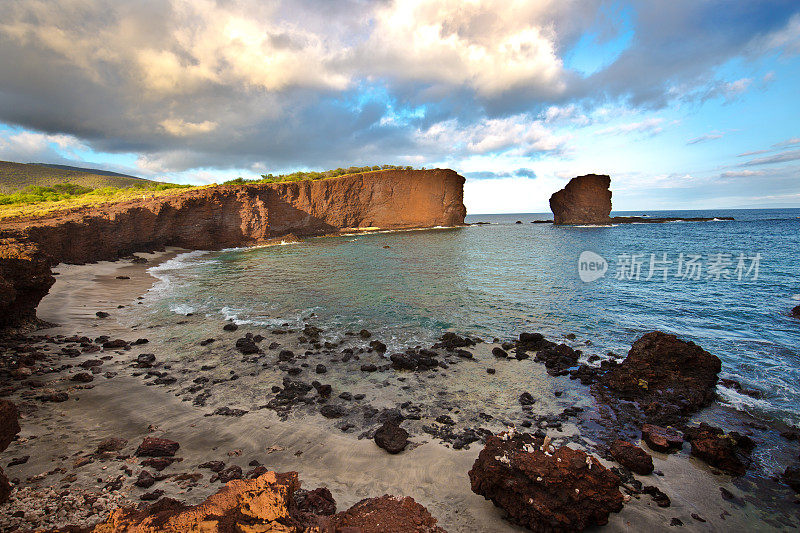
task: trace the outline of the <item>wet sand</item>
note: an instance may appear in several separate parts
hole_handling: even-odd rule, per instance
[[[399,455],[389,455],[368,438],[357,439],[359,431],[344,433],[331,421],[312,411],[296,410],[286,421],[270,409],[251,410],[259,395],[253,393],[251,405],[227,404],[225,391],[240,390],[236,400],[243,404],[249,390],[268,389],[280,373],[258,374],[223,383],[206,406],[199,407],[184,399],[180,389],[196,375],[190,369],[205,358],[213,358],[219,373],[227,373],[226,363],[242,359],[231,344],[249,331],[267,336],[262,345],[280,341],[282,347],[300,350],[295,334],[274,335],[245,327],[224,337],[221,322],[195,316],[184,319],[218,340],[206,350],[180,355],[195,345],[195,339],[172,338],[169,330],[130,323],[122,306],[134,306],[155,281],[145,270],[175,255],[178,249],[159,254],[138,254],[149,259],[149,264],[113,263],[57,267],[57,282],[39,307],[39,317],[60,326],[39,332],[35,335],[83,335],[93,338],[103,335],[131,341],[145,336],[151,342],[131,349],[87,354],[65,361],[72,365],[100,356],[114,356],[103,363],[101,371],[118,373],[109,379],[98,373],[88,389],[66,380],[70,372],[48,375],[41,381],[58,379],[48,386],[69,391],[70,399],[62,403],[39,403],[21,390],[8,398],[20,404],[22,433],[2,456],[4,467],[12,457],[31,455],[26,464],[6,468],[8,477],[22,479],[20,486],[65,486],[72,492],[98,492],[126,466],[130,471],[116,497],[138,503],[140,494],[159,487],[166,495],[197,504],[222,485],[210,482],[211,472],[196,466],[211,459],[238,465],[246,472],[252,459],[275,471],[298,471],[304,488],[329,487],[341,511],[362,499],[387,493],[415,497],[449,532],[472,531],[502,532],[525,531],[505,520],[501,510],[471,491],[467,474],[482,446],[476,442],[468,449],[456,450],[420,430],[422,422],[410,422],[412,445]],[[672,498],[671,508],[660,508],[646,495],[629,500],[621,513],[611,515],[606,531],[648,531],[666,529],[676,517],[689,531],[744,530],[770,530],[790,527],[775,521],[775,512],[758,509],[758,499],[735,485],[727,476],[717,475],[685,452],[669,456],[652,452],[656,470],[665,475],[635,476],[646,484],[656,485]],[[74,469],[76,459],[93,451],[99,442],[110,437],[124,437],[129,444],[120,454],[131,454],[145,436],[162,436],[179,442],[182,461],[169,466],[162,474],[203,473],[197,484],[165,479],[148,490],[132,486],[139,469],[136,459],[99,459]],[[566,378],[548,377],[543,365],[527,362],[535,376],[530,391],[541,400],[536,407],[539,415],[548,415],[576,402],[587,405],[592,402],[588,390]],[[494,396],[505,387],[518,362],[496,361],[491,355],[492,344],[479,344],[473,351],[479,364],[461,363],[435,380],[445,388],[449,377],[462,380],[467,372],[484,372],[488,364],[497,369],[486,394]],[[380,408],[395,405],[404,392],[397,382],[384,387],[387,376],[355,374],[349,383],[369,394],[365,401]],[[129,366],[140,353],[154,353],[180,381],[173,386],[152,385]],[[242,417],[208,416],[219,405],[250,410]],[[561,431],[547,431],[559,438],[568,438],[578,430],[567,422]],[[720,486],[743,499],[742,505],[722,499]],[[25,480],[60,467],[65,471],[30,481]],[[504,426],[499,419],[486,425],[498,431]],[[94,315],[98,311],[110,312],[111,316],[100,320]],[[565,392],[559,401],[553,400],[556,388]],[[39,525],[64,525],[52,518]],[[0,508],[0,516],[6,514],[13,500]],[[408,372],[408,382],[423,379]],[[73,473],[75,481],[62,481]],[[694,512],[706,523],[691,517]]]

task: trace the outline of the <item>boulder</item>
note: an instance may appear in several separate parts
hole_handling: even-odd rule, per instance
[[[625,360],[620,364],[615,366],[599,379],[604,391],[615,397],[638,402],[644,418],[651,423],[663,425],[674,424],[711,402],[715,396],[715,389],[721,366],[721,360],[690,341],[685,342],[670,334],[654,331],[644,335],[633,344]]]
[[[795,492],[800,494],[800,464],[795,465],[787,467],[783,474],[782,473],[782,478],[788,486],[790,486]]]
[[[297,490],[294,494],[295,501],[299,509],[304,512],[319,515],[328,516],[336,514],[336,503],[330,491],[326,488],[321,487],[310,491],[301,489]]]
[[[570,368],[577,366],[578,360],[580,354],[570,347],[564,344],[554,346],[546,347],[538,351],[534,360],[544,362],[549,374],[554,375],[560,375],[566,372]]]
[[[633,472],[640,475],[648,475],[653,472],[654,468],[652,457],[639,447],[631,443],[621,440],[615,440],[611,446],[609,452],[616,461]]]
[[[610,213],[612,207],[610,185],[610,177],[606,175],[589,174],[572,178],[565,187],[551,196],[549,201],[551,209],[554,215],[554,224],[610,224]]]
[[[682,449],[684,439],[681,433],[671,428],[667,428],[651,424],[643,424],[641,429],[642,433],[642,438],[647,445],[653,450],[664,453],[668,453]]]
[[[260,351],[251,334],[248,333],[246,337],[243,337],[237,340],[235,344],[236,348],[243,354],[248,355],[257,353]]]
[[[394,420],[387,420],[376,432],[374,436],[375,443],[381,448],[392,454],[397,454],[404,450],[408,443],[409,434],[406,430],[400,427],[398,422]]]
[[[489,437],[469,473],[472,491],[488,499],[508,513],[510,520],[534,531],[579,531],[591,526],[607,524],[609,513],[621,511],[623,504],[623,496],[618,489],[620,482],[619,478],[596,459],[582,451],[563,446],[554,450],[547,440],[528,434],[517,434],[512,431]]]
[[[145,457],[173,457],[181,445],[177,442],[162,438],[150,437],[145,437],[143,441],[136,450],[135,455]]]
[[[398,497],[386,495],[381,497],[362,500],[349,509],[336,515],[330,520],[331,530],[344,533],[447,533],[443,529],[437,526],[437,520],[433,518],[426,508],[418,503],[411,497]]]
[[[792,309],[792,316],[796,318],[800,318],[800,305],[796,306]]]
[[[753,440],[748,437],[735,432],[726,433],[720,428],[701,423],[699,427],[688,428],[685,433],[685,438],[691,442],[691,454],[701,459],[707,463],[733,476],[740,476],[745,473],[750,462],[750,455],[755,446]]]

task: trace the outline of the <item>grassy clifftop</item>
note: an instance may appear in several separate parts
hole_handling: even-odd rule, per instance
[[[150,185],[156,182],[145,179],[100,171],[95,172],[90,169],[56,167],[38,164],[29,164],[0,161],[0,194],[8,194],[19,191],[31,186],[46,187],[67,183],[89,188],[96,189],[108,187],[121,188],[136,186]]]

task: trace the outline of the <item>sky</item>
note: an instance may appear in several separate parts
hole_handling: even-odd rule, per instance
[[[263,174],[381,164],[453,169],[466,177],[465,202],[469,213],[547,212],[549,196],[573,177],[591,172],[611,175],[615,210],[800,207],[800,2],[793,0],[611,0],[337,0],[3,0],[0,4],[0,160],[88,166],[177,183],[203,184]]]

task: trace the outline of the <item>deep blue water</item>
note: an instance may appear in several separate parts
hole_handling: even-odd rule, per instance
[[[516,337],[522,331],[540,331],[556,339],[572,332],[586,354],[626,353],[631,343],[648,330],[660,329],[693,340],[722,359],[724,375],[765,393],[761,401],[719,389],[725,400],[739,408],[796,422],[800,419],[800,321],[789,316],[791,308],[800,303],[800,209],[613,213],[622,215],[736,217],[733,222],[630,224],[611,227],[559,227],[529,222],[551,218],[551,214],[470,215],[466,222],[487,221],[490,225],[315,239],[292,245],[187,254],[152,270],[161,279],[142,308],[148,319],[163,320],[175,313],[204,313],[210,317],[268,326],[308,321],[337,331],[369,329],[393,348],[431,343],[444,329],[503,339]],[[608,260],[608,272],[595,282],[583,282],[578,275],[578,257],[589,250]],[[676,276],[680,254],[684,254],[684,273],[691,255],[700,255],[693,264],[700,265],[699,279]],[[632,255],[642,262],[638,280],[632,273]],[[649,280],[652,253],[658,267]]]

